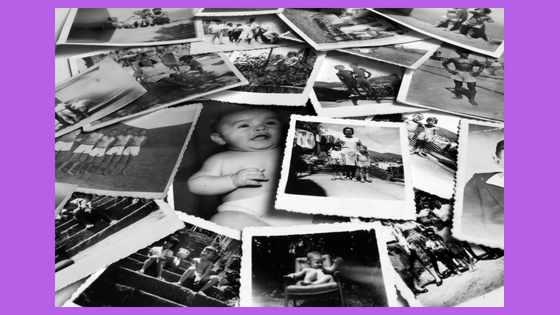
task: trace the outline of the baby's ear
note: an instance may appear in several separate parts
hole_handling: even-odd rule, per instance
[[[222,137],[217,133],[212,133],[211,136],[211,140],[220,145],[225,145],[226,143]]]

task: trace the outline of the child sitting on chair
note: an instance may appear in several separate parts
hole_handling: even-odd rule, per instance
[[[332,273],[336,271],[338,267],[338,265],[342,262],[342,258],[336,258],[332,266],[326,268],[323,264],[323,256],[320,252],[312,251],[307,254],[307,260],[309,267],[304,268],[298,272],[289,274],[285,276],[289,278],[296,279],[303,277],[303,280],[298,281],[296,285],[306,286],[311,285],[323,284],[325,283],[334,282],[333,276],[325,273]]]

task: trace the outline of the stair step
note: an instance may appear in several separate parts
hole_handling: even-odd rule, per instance
[[[127,257],[116,263],[116,264],[121,267],[136,271],[141,269],[143,265],[143,262],[138,262],[137,260]],[[166,281],[171,283],[175,283],[179,281],[182,274],[165,269],[162,269],[162,276]],[[146,270],[145,274],[152,277],[157,277],[155,266],[155,262]]]
[[[92,227],[86,230],[83,225],[79,225],[80,230],[75,233],[73,233],[68,237],[60,239],[55,242],[55,249],[58,250],[62,247],[65,247],[67,252],[70,249],[74,247],[85,240],[93,236],[107,227],[109,224],[103,221],[99,221]],[[73,256],[70,253],[69,256]]]

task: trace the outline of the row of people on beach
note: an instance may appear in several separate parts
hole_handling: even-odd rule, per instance
[[[485,23],[494,23],[494,20],[489,16],[492,11],[488,8],[476,8],[470,12],[467,8],[452,8],[447,10],[446,14],[441,17],[434,25],[435,28],[445,27],[444,31],[450,31],[455,30],[456,33],[460,33],[468,38],[481,38],[486,41],[490,41],[485,32]],[[469,12],[471,15],[469,18]]]

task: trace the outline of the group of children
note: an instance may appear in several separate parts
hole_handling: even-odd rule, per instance
[[[133,128],[128,128],[119,135],[119,130],[115,129],[111,130],[109,134],[105,136],[102,132],[94,131],[83,135],[79,129],[66,134],[58,139],[55,145],[55,161],[62,164],[55,171],[63,170],[67,165],[71,164],[70,168],[65,171],[71,175],[82,172],[87,175],[91,175],[90,171],[105,175],[113,175],[118,166],[122,165],[121,175],[125,175],[131,163],[139,153],[141,147],[147,142],[146,129],[140,129],[135,134]],[[72,151],[74,142],[79,142],[78,147]]]
[[[208,27],[208,32],[211,36],[211,41],[214,45],[217,39],[220,45],[224,44],[222,37],[227,37],[230,43],[234,43],[238,44],[243,41],[250,45],[253,39],[258,42],[260,37],[261,43],[268,42],[273,42],[277,40],[278,36],[269,30],[264,26],[255,22],[255,18],[250,18],[247,22],[243,23],[224,22],[218,19],[212,21],[212,23]]]
[[[494,20],[488,15],[491,14],[491,9],[487,8],[477,8],[472,11],[468,11],[468,8],[452,8],[446,11],[448,12],[436,22],[434,27],[446,27],[444,31],[450,31],[454,29],[459,33],[466,36],[468,38],[481,38],[486,41],[490,41],[485,32],[485,23],[494,23]],[[472,14],[470,18],[468,17],[468,13]]]
[[[188,279],[192,280],[195,287],[200,287],[197,292],[202,293],[219,282],[219,277],[211,272],[218,254],[217,249],[211,246],[206,246],[203,250],[198,258],[193,258],[191,265],[182,275],[179,281],[174,284],[181,286]],[[156,246],[151,248],[148,254],[148,259],[144,261],[142,268],[137,272],[143,274],[154,264],[157,279],[165,281],[162,276],[164,268],[174,269],[178,269],[181,263],[181,259],[185,259],[189,254],[189,250],[181,249],[175,257],[173,251],[180,241],[176,237],[171,237],[164,241],[163,246]]]
[[[426,157],[426,154],[428,150],[428,145],[436,139],[438,127],[437,124],[439,120],[435,117],[431,117],[427,118],[425,123],[421,122],[424,118],[422,114],[414,114],[411,119],[405,118],[404,121],[407,127],[408,137],[411,148],[410,154],[417,154],[422,157]]]
[[[333,149],[330,153],[329,162],[332,168],[333,177],[330,180],[336,180],[338,175],[340,180],[346,180],[361,181],[361,183],[372,182],[369,178],[369,167],[371,162],[367,148],[367,146],[363,145],[358,146],[358,150],[354,152],[346,151],[347,152],[342,151],[341,144],[338,143],[333,145]],[[350,159],[350,163],[347,164],[348,159]]]
[[[132,16],[127,19],[126,21],[120,20],[116,17],[109,17],[105,25],[105,28],[112,29],[135,29],[139,27],[144,27],[167,24],[171,22],[167,11],[164,11],[160,8],[155,8],[151,10],[149,9],[144,9],[140,11],[135,11]]]
[[[366,98],[370,100],[372,99],[376,101],[377,103],[381,103],[375,91],[371,86],[368,80],[371,76],[370,72],[363,68],[360,68],[357,63],[352,63],[349,65],[352,70],[345,70],[345,67],[342,65],[337,65],[333,67],[338,71],[336,74],[339,79],[346,87],[351,96],[355,95],[359,97],[362,96],[358,88],[359,85],[366,94]]]

